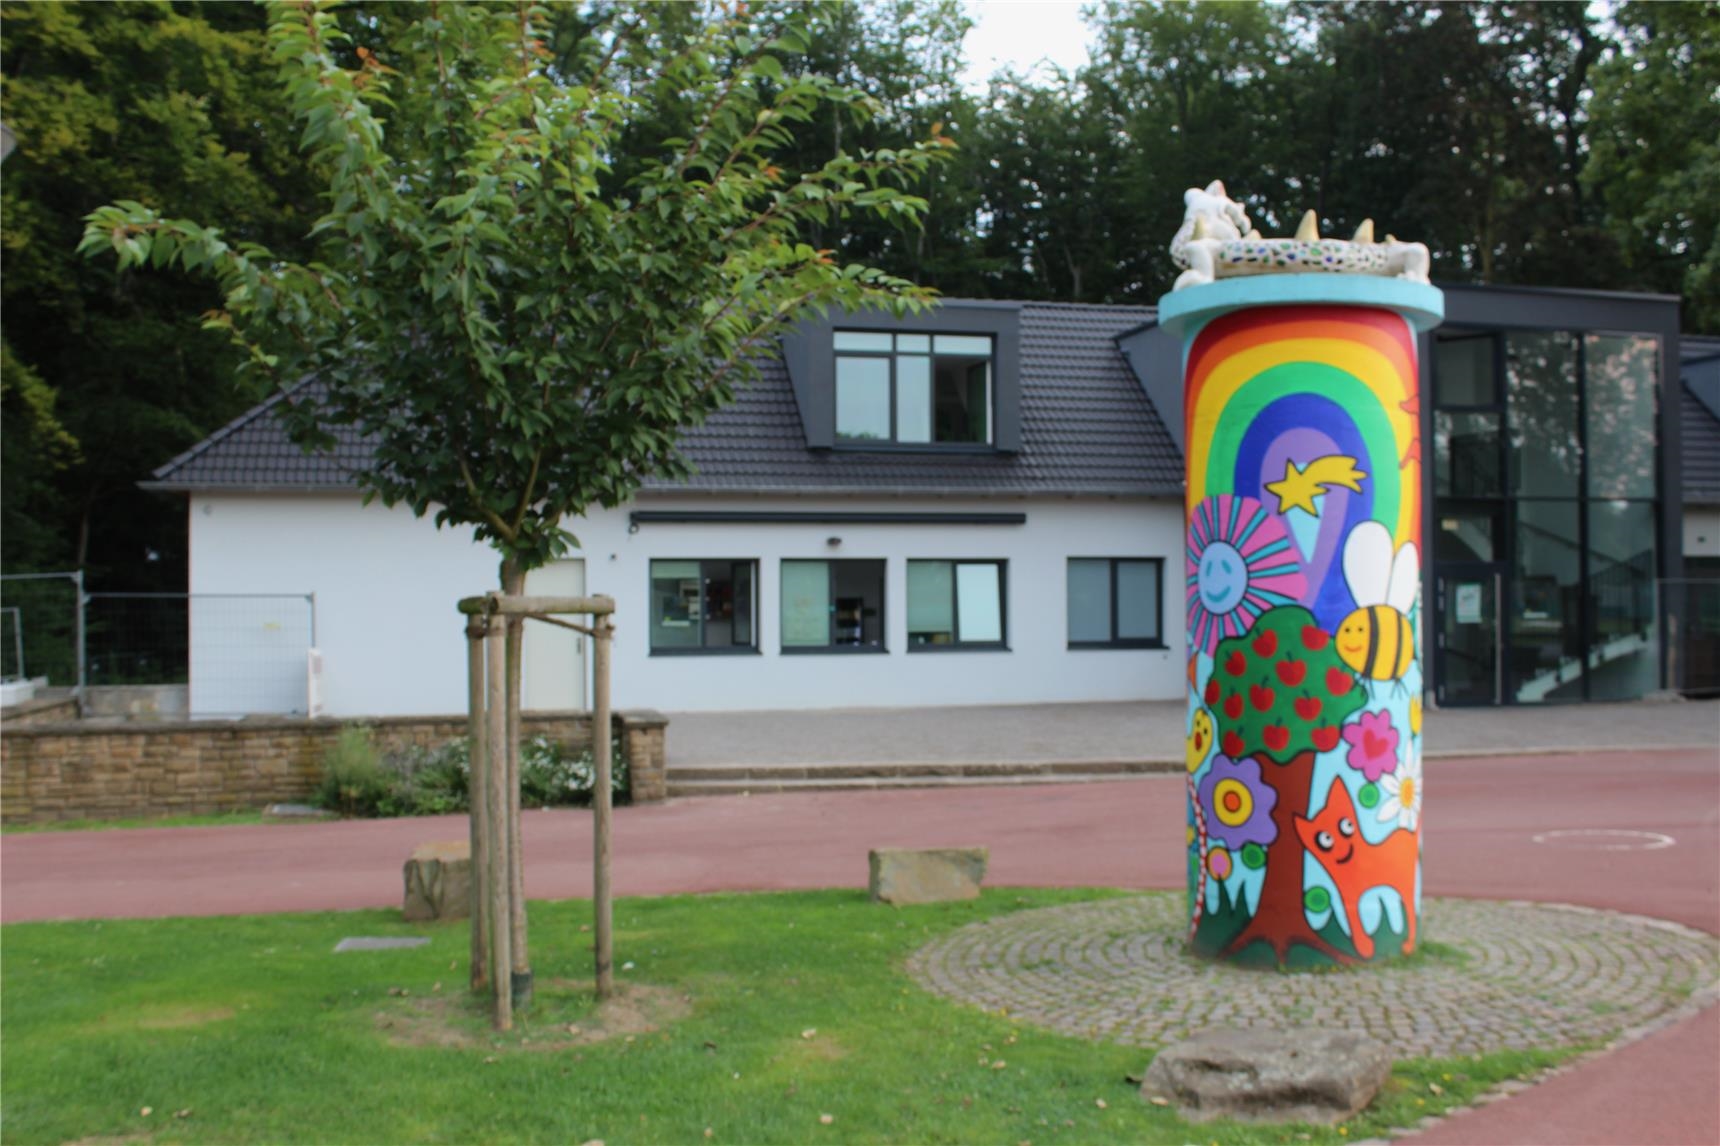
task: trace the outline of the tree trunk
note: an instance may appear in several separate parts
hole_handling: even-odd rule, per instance
[[[1267,942],[1280,966],[1285,963],[1291,947],[1300,944],[1342,963],[1356,962],[1320,937],[1308,924],[1303,902],[1304,859],[1306,850],[1297,832],[1293,817],[1307,815],[1316,753],[1305,750],[1296,754],[1287,764],[1277,765],[1263,753],[1253,756],[1277,794],[1272,818],[1278,834],[1267,850],[1264,880],[1254,914],[1238,935],[1227,944],[1221,954],[1227,957],[1236,955],[1255,942]]]
[[[505,620],[506,724],[505,754],[507,785],[507,828],[510,862],[507,874],[511,915],[506,922],[511,934],[511,988],[514,1007],[521,1008],[529,1005],[533,992],[528,948],[521,831],[521,785],[520,768],[522,661],[524,617],[510,614]],[[524,594],[525,572],[513,558],[503,561],[501,579],[504,594],[516,597]]]

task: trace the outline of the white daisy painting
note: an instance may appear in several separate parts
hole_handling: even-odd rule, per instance
[[[1381,822],[1396,820],[1400,827],[1413,831],[1417,829],[1422,803],[1422,765],[1419,752],[1411,751],[1400,761],[1396,770],[1381,777],[1379,783],[1383,796],[1376,814],[1377,820]]]

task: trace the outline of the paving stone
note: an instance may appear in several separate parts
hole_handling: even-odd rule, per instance
[[[1430,899],[1423,902],[1421,939],[1461,953],[1460,957],[1425,956],[1406,966],[1388,963],[1332,973],[1270,974],[1202,960],[1186,954],[1186,898],[1177,892],[1152,894],[1019,912],[963,928],[917,951],[908,962],[910,973],[934,993],[1081,1038],[1098,1028],[1111,1042],[1159,1048],[1191,1031],[1222,1025],[1265,1031],[1338,1028],[1368,1035],[1384,1043],[1394,1057],[1446,1057],[1523,1046],[1573,1045],[1605,1038],[1645,1023],[1681,1003],[1693,990],[1720,987],[1720,941],[1701,932],[1640,917],[1550,905]]]

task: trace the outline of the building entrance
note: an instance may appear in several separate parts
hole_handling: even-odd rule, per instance
[[[1499,612],[1505,568],[1502,563],[1443,563],[1436,566],[1436,698],[1442,707],[1504,704],[1504,633]]]

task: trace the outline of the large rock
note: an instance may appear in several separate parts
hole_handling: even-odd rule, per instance
[[[408,921],[466,918],[470,916],[471,882],[470,844],[468,840],[421,844],[404,864],[404,895],[403,916]]]
[[[1153,1061],[1140,1088],[1144,1098],[1169,1100],[1191,1122],[1226,1117],[1245,1121],[1331,1123],[1349,1118],[1366,1106],[1389,1076],[1393,1062],[1385,1045],[1361,1035],[1345,1031],[1313,1030],[1275,1032],[1215,1029],[1166,1048]]]
[[[870,892],[873,900],[899,905],[978,898],[988,863],[988,849],[983,847],[936,849],[877,849],[870,852]]]

